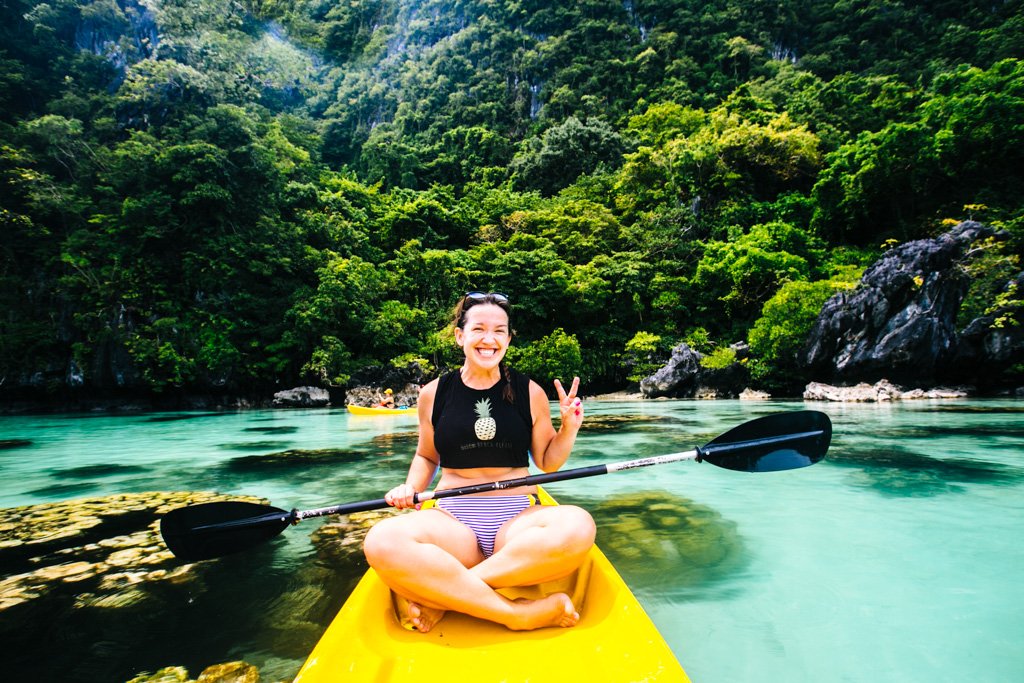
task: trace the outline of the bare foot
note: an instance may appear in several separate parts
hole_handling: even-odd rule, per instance
[[[445,610],[433,608],[429,608],[414,602],[409,602],[409,614],[410,620],[416,630],[422,633],[429,632],[446,614]]]
[[[530,630],[547,627],[561,627],[565,628],[574,626],[578,623],[580,616],[575,609],[570,597],[564,593],[556,593],[537,600],[531,600],[520,598],[514,601],[523,608],[516,614],[512,623],[507,624],[508,628],[515,630]]]
[[[413,630],[423,633],[429,632],[446,614],[444,610],[429,608],[392,593],[394,608],[402,626],[408,630]]]

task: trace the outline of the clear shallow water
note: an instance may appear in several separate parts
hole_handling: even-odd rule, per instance
[[[1024,403],[1009,401],[918,402],[888,405],[658,401],[591,404],[571,467],[692,449],[748,419],[780,410],[811,408],[827,411],[834,423],[833,445],[827,461],[804,470],[758,475],[725,471],[707,464],[681,463],[550,485],[557,498],[590,508],[601,526],[598,540],[634,590],[689,673],[696,682],[939,680],[1015,681],[1024,679],[1024,549]],[[0,439],[29,439],[29,446],[0,451],[0,506],[9,507],[115,493],[154,490],[209,490],[266,497],[281,508],[306,508],[377,497],[404,474],[414,443],[415,420],[411,417],[359,418],[337,410],[99,416],[0,417]],[[187,602],[173,595],[144,614],[84,610],[39,614],[40,623],[28,624],[37,652],[22,651],[1,669],[21,680],[125,681],[139,671],[185,664],[195,677],[208,664],[242,658],[261,667],[261,681],[292,677],[363,568],[329,567],[317,561],[307,535],[318,525],[307,521],[266,546],[219,562]],[[323,464],[268,466],[256,456],[291,449],[336,449]],[[655,554],[636,557],[621,539],[635,533]]]

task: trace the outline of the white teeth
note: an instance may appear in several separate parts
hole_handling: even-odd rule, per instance
[[[481,355],[489,357],[494,355],[495,354],[495,350],[491,349],[477,349],[478,353]]]

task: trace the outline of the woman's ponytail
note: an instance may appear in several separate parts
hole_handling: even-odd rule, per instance
[[[512,384],[512,378],[510,370],[507,364],[503,361],[498,365],[506,382],[503,392],[503,399],[510,404],[514,404],[515,398],[515,393]]]

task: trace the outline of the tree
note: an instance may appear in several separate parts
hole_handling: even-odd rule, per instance
[[[853,288],[859,279],[861,268],[847,268],[831,279],[812,282],[806,281],[791,281],[784,284],[763,306],[760,318],[755,322],[748,335],[748,342],[755,359],[752,365],[752,375],[755,379],[778,385],[784,385],[797,378],[798,355],[804,346],[824,303],[837,292]]]
[[[567,186],[582,174],[593,172],[602,164],[616,167],[625,148],[623,138],[602,119],[587,119],[584,123],[573,116],[546,131],[540,140],[533,138],[513,159],[511,167],[513,181],[518,187],[537,190],[546,195],[550,195]]]
[[[807,280],[823,255],[818,242],[806,233],[782,222],[755,226],[749,233],[731,242],[714,241],[706,244],[704,254],[697,266],[691,285],[698,299],[700,312],[709,320],[714,320],[716,324],[708,325],[715,333],[729,333],[744,329],[753,321],[763,305],[786,282]],[[732,329],[725,325],[725,320],[730,321]]]
[[[536,341],[521,347],[509,347],[510,362],[518,369],[537,381],[550,395],[554,393],[554,379],[560,379],[565,385],[578,375],[582,382],[587,382],[590,378],[586,375],[580,345],[575,335],[568,334],[561,328],[557,328],[551,333]]]
[[[812,191],[816,207],[811,224],[820,236],[857,245],[876,244],[891,236],[905,240],[923,236],[926,221],[940,212],[955,214],[964,204],[981,203],[1013,215],[1022,209],[1024,154],[1024,61],[1006,59],[987,70],[964,66],[936,78],[912,121],[890,123],[877,132],[866,132],[826,157],[826,165]]]

